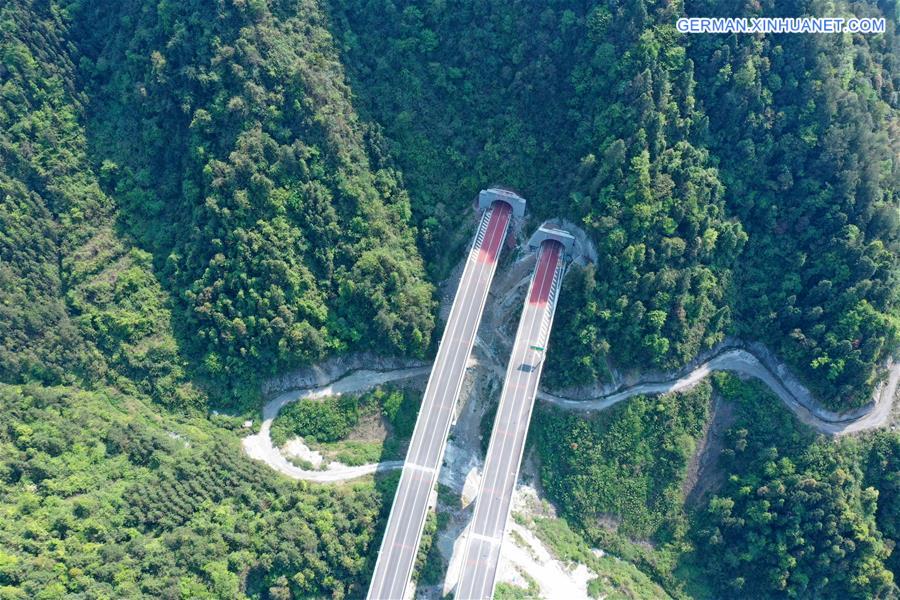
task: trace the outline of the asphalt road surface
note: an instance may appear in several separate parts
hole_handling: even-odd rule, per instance
[[[543,241],[520,320],[495,420],[473,516],[467,538],[460,577],[454,597],[459,600],[492,598],[502,543],[513,491],[518,475],[533,406],[543,365],[543,361],[564,268],[562,244],[552,240]]]
[[[462,385],[468,361],[496,267],[498,257],[507,233],[511,216],[511,207],[503,202],[496,202],[484,213],[465,266],[425,392],[384,535],[367,597],[373,600],[401,600],[411,577],[432,491],[436,482],[456,404]]]

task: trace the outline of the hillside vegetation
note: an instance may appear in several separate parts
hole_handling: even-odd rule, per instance
[[[328,353],[363,347],[420,354],[428,347],[433,322],[431,288],[424,280],[408,223],[408,201],[390,172],[369,168],[357,157],[331,157],[347,162],[346,174],[337,178],[311,141],[307,148],[286,131],[274,132],[291,143],[277,145],[251,120],[234,132],[223,126],[216,158],[171,170],[209,140],[187,148],[189,124],[167,112],[178,89],[161,87],[155,108],[122,62],[92,58],[92,43],[116,42],[100,20],[119,15],[128,33],[118,43],[138,43],[156,23],[156,12],[135,2],[133,16],[98,6],[90,35],[81,30],[89,16],[80,5],[16,0],[0,6],[0,381],[0,562],[0,598],[275,598],[359,596],[367,581],[373,545],[392,485],[366,483],[330,491],[286,481],[242,456],[235,431],[237,419],[206,419],[207,400],[256,405],[260,377]],[[314,245],[328,269],[315,278],[312,251],[296,234],[300,200],[316,203],[304,209],[344,245],[332,257],[321,239]],[[207,176],[212,168],[231,170],[226,206],[217,209]],[[190,11],[177,23],[160,4],[170,34],[182,37]],[[114,102],[113,83],[100,83],[104,72],[135,95]],[[179,251],[190,257],[191,273],[171,268]],[[309,172],[305,180],[274,172],[290,168]],[[279,176],[296,186],[287,194],[272,183]],[[205,26],[236,27],[209,13]],[[143,110],[165,112],[158,118],[135,119]],[[344,208],[330,206],[340,187]],[[205,192],[188,193],[191,177]],[[313,111],[299,96],[297,111]],[[100,107],[113,113],[99,123]],[[360,125],[346,126],[361,140]],[[315,194],[300,194],[304,181]],[[413,311],[400,318],[392,310]]]
[[[358,597],[364,590],[394,479],[329,489],[292,484],[241,456],[235,419],[210,416],[212,407],[255,419],[263,379],[329,357],[357,351],[428,358],[439,331],[435,290],[458,263],[472,230],[471,200],[478,189],[497,182],[514,187],[529,199],[528,231],[547,216],[566,218],[585,230],[597,250],[597,262],[568,274],[545,369],[547,385],[561,387],[609,380],[613,369],[674,369],[730,334],[771,346],[830,409],[843,410],[866,403],[899,339],[900,65],[896,2],[571,1],[277,0],[170,1],[4,0],[0,16],[0,598],[152,597],[233,598]],[[533,429],[544,488],[568,524],[546,526],[574,554],[596,545],[639,568],[601,574],[592,590],[663,590],[672,597],[896,597],[900,438],[893,430],[837,443],[805,432],[761,389],[722,377],[686,395],[638,398],[592,420],[541,410]],[[889,32],[878,35],[684,36],[674,22],[683,16],[886,15]],[[705,428],[714,393],[737,408],[717,470],[728,475],[698,506],[685,506],[682,483]],[[298,406],[282,433],[342,438],[355,419],[345,406]],[[410,435],[416,399],[396,394],[378,401],[398,437]],[[432,582],[440,561],[422,567]]]
[[[456,209],[482,181],[504,181],[522,190],[535,217],[565,217],[586,229],[598,249],[598,264],[568,277],[553,337],[547,379],[555,387],[607,379],[609,366],[641,369],[678,367],[731,332],[772,344],[832,409],[863,404],[880,375],[882,361],[897,347],[898,179],[897,147],[900,88],[895,23],[885,35],[683,36],[674,30],[677,17],[687,15],[795,16],[829,12],[819,3],[654,2],[634,1],[618,3],[524,2],[449,3],[334,0],[331,17],[362,110],[384,126],[389,148],[405,172],[422,238],[419,245],[436,273],[451,266],[444,250],[461,215]],[[855,3],[851,9],[865,16],[884,14],[875,4]]]
[[[319,9],[314,1],[270,6],[263,2],[211,5],[199,2],[152,4],[136,1],[120,4],[115,12],[93,2],[78,8],[82,73],[94,91],[89,129],[105,185],[119,198],[123,226],[155,255],[157,268],[179,307],[176,329],[188,351],[216,383],[242,390],[259,375],[272,375],[338,351],[365,349],[419,355],[427,349],[434,324],[432,286],[423,279],[423,266],[414,246],[408,197],[395,173],[378,153],[378,131],[358,120]]]
[[[895,30],[876,36],[677,36],[678,6],[640,2],[612,6],[520,3],[458,7],[337,0],[327,7],[311,2],[152,5],[132,0],[111,11],[96,3],[12,4],[5,11],[4,181],[9,190],[9,294],[33,294],[43,311],[29,330],[20,302],[6,302],[4,348],[29,348],[4,363],[9,379],[62,377],[47,347],[55,337],[77,349],[75,317],[105,308],[105,315],[80,324],[105,361],[153,330],[154,350],[169,357],[166,394],[192,395],[179,387],[185,372],[227,398],[247,397],[261,377],[352,349],[422,355],[431,347],[434,321],[433,279],[448,272],[470,194],[486,181],[504,181],[523,190],[536,217],[563,216],[583,226],[597,246],[598,263],[568,278],[547,379],[557,386],[607,379],[609,366],[676,368],[732,332],[772,344],[832,409],[862,404],[879,379],[881,362],[897,346],[898,168],[896,163],[898,84]],[[131,265],[153,279],[134,281],[146,300],[113,310],[108,302],[129,302],[117,278]],[[687,12],[728,12],[728,6],[688,5]],[[879,14],[876,6],[856,6],[860,14]],[[802,2],[787,12],[817,12]],[[763,3],[753,13],[775,12]]]
[[[891,474],[868,465],[883,465],[885,460],[897,461],[897,448],[887,449],[884,436],[832,443],[797,425],[789,415],[775,410],[776,399],[757,385],[740,384],[732,378],[720,377],[718,386],[726,401],[737,404],[738,418],[726,434],[726,446],[719,461],[729,477],[699,515],[693,535],[699,557],[720,595],[739,595],[743,597],[808,597],[867,598],[896,596],[896,568],[892,574],[888,561],[897,540],[892,523],[896,518],[896,470]]]
[[[420,210],[426,257],[433,242],[439,254],[447,234],[458,217],[452,209],[472,181],[504,181],[523,190],[534,215],[564,217],[583,225],[597,246],[599,262],[586,273],[574,273],[564,291],[547,377],[554,384],[582,383],[605,377],[608,359],[622,366],[676,366],[720,339],[730,321],[726,295],[733,263],[747,238],[739,224],[725,214],[724,189],[705,149],[695,144],[707,119],[695,109],[691,62],[674,34],[675,8],[660,9],[654,18],[670,24],[655,27],[642,2],[615,9],[562,2],[471,3],[449,11],[443,3],[413,2],[401,11],[390,2],[347,2],[333,10],[355,87],[373,117],[383,124],[414,195],[426,199]],[[394,76],[394,64],[410,65]]]
[[[767,341],[780,355],[797,367],[815,393],[837,408],[863,404],[879,375],[881,360],[898,345],[898,233],[900,194],[900,119],[900,58],[896,26],[889,7],[884,13],[869,3],[852,3],[839,14],[863,16],[888,15],[888,36],[792,35],[765,37],[696,36],[689,50],[697,63],[698,97],[709,118],[709,145],[728,191],[730,210],[744,225],[750,239],[739,263],[735,306],[741,335]],[[691,10],[707,15],[732,14],[736,4],[700,1]],[[790,10],[799,14],[816,13],[817,4],[800,3]],[[752,13],[770,16],[781,3],[765,3]]]
[[[374,562],[376,524],[394,490],[366,483],[332,489],[312,487],[285,479],[242,456],[236,433],[238,420],[221,417],[213,421],[158,415],[153,405],[106,388],[88,392],[60,386],[52,387],[0,385],[0,482],[0,598],[7,600],[74,598],[240,598],[355,597],[361,595]]]
[[[588,542],[637,565],[675,598],[891,598],[897,596],[898,565],[896,557],[900,444],[896,433],[882,432],[835,442],[801,425],[760,382],[742,382],[732,375],[716,374],[713,385],[705,383],[689,393],[637,398],[588,419],[550,407],[538,411],[532,440],[541,459],[541,483],[564,517]],[[724,425],[722,448],[708,450],[706,474],[719,473],[723,483],[688,505],[684,492],[688,468],[705,424],[712,391],[733,416]]]

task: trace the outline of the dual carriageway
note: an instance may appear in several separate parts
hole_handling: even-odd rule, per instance
[[[479,205],[483,213],[467,259],[423,399],[382,541],[367,598],[371,600],[402,600],[407,593],[423,531],[469,359],[502,247],[516,219],[524,216],[525,200],[508,190],[493,188],[480,192]],[[528,243],[537,253],[537,260],[523,308],[504,383],[472,518],[466,538],[463,564],[455,596],[458,600],[490,598],[493,594],[501,546],[515,486],[559,292],[574,240],[567,232],[542,226]]]

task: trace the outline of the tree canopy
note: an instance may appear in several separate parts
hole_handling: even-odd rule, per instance
[[[395,477],[327,490],[286,481],[240,455],[236,418],[209,415],[211,405],[255,418],[263,379],[330,357],[356,351],[426,359],[435,346],[436,288],[458,264],[472,232],[470,202],[476,190],[496,182],[514,187],[530,201],[526,231],[552,215],[580,227],[596,250],[596,262],[568,273],[551,342],[544,382],[555,388],[611,381],[616,372],[677,369],[730,334],[767,344],[830,409],[857,408],[869,399],[898,343],[900,68],[896,1],[686,1],[247,0],[181,1],[4,0],[0,16],[0,597],[304,598],[361,596]],[[761,388],[725,377],[686,394],[638,398],[592,419],[539,409],[533,433],[544,488],[572,529],[546,525],[568,556],[585,555],[571,536],[631,563],[653,582],[629,567],[597,579],[590,589],[660,590],[672,596],[863,598],[896,595],[900,447],[896,430],[834,442],[803,429]],[[674,27],[679,16],[834,16],[886,16],[887,32],[875,35],[682,35]],[[356,421],[356,406],[347,399],[288,409],[283,432],[341,440]],[[734,410],[712,464],[722,478],[693,506],[683,494],[718,400]],[[380,456],[396,451],[413,427],[418,397],[406,391],[371,396],[393,432]],[[433,580],[442,563],[423,548],[423,579]]]

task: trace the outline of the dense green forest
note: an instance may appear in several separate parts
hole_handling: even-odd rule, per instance
[[[186,349],[215,383],[246,390],[240,379],[275,373],[336,351],[367,348],[389,353],[421,354],[428,347],[434,322],[432,292],[413,242],[409,202],[396,172],[380,163],[377,130],[359,122],[319,8],[313,1],[270,7],[264,2],[211,5],[200,2],[151,4],[135,1],[118,5],[116,12],[94,2],[78,6],[81,74],[93,89],[88,130],[104,182],[120,201],[123,227],[156,256],[158,271],[181,307],[176,324]]]
[[[555,352],[546,376],[554,384],[581,383],[604,377],[608,359],[625,366],[673,366],[688,360],[700,349],[721,340],[730,321],[726,297],[733,262],[747,238],[739,224],[724,213],[724,189],[706,151],[690,142],[707,120],[694,109],[692,66],[674,34],[674,10],[661,10],[658,18],[672,23],[652,30],[642,2],[616,10],[564,2],[464,3],[450,11],[444,3],[415,2],[401,10],[391,2],[357,2],[341,1],[335,17],[355,87],[373,117],[383,124],[415,197],[426,199],[419,211],[426,257],[440,264],[429,243],[440,253],[445,244],[428,231],[452,232],[457,216],[446,208],[475,181],[501,180],[522,189],[535,216],[564,216],[585,227],[598,247],[598,265],[568,282],[552,345],[566,350]],[[396,64],[409,65],[395,75]]]
[[[273,73],[295,97],[289,117],[273,114],[277,94],[252,105],[258,86],[239,74],[222,88],[205,92],[192,118],[223,118],[215,103],[247,93],[248,105],[271,121],[267,132],[255,118],[193,134],[188,120],[173,117],[198,77],[211,86],[233,64],[216,62],[224,72],[198,74],[191,63],[222,41],[211,32],[202,47],[198,37],[183,38],[189,21],[228,33],[254,63],[260,56],[249,40],[237,40],[261,16],[235,5],[231,22],[186,7],[180,15],[138,3],[121,12],[81,4],[17,1],[0,6],[0,378],[0,538],[0,598],[138,597],[165,598],[282,598],[359,596],[367,581],[385,499],[393,496],[390,481],[323,490],[287,481],[241,456],[234,419],[204,417],[207,400],[256,405],[260,377],[332,352],[355,348],[421,354],[430,342],[433,299],[414,245],[407,198],[392,170],[377,165],[377,135],[358,123],[347,106],[345,90],[326,49],[305,58],[285,55],[284,73]],[[152,77],[145,86],[132,78],[160,70],[158,51],[143,55],[126,47],[142,40],[166,50],[167,35],[182,38],[184,46],[171,45],[171,63],[180,64],[181,90]],[[299,8],[284,34],[321,37],[322,30],[305,31],[299,24],[315,20]],[[314,95],[299,84],[301,65],[310,83],[321,86],[318,107],[306,101]],[[335,247],[313,238],[314,234],[336,239]],[[113,20],[105,30],[97,16]]]
[[[5,382],[37,381],[44,384],[113,382],[148,394],[165,405],[180,407],[199,406],[204,399],[186,376],[186,361],[178,351],[170,326],[171,315],[168,299],[152,269],[152,255],[132,245],[117,232],[114,201],[102,191],[89,158],[83,120],[87,96],[76,87],[76,57],[64,22],[53,12],[34,10],[29,2],[12,2],[0,8],[3,81],[0,97],[0,283],[0,375]]]
[[[884,598],[897,596],[898,565],[896,556],[900,443],[896,434],[883,432],[837,441],[813,433],[782,408],[777,398],[757,382],[742,382],[730,375],[716,374],[713,385],[705,384],[690,393],[653,398],[639,397],[589,419],[547,407],[537,412],[532,440],[542,460],[541,479],[549,498],[555,502],[564,517],[590,542],[636,564],[675,597],[784,598]],[[721,452],[713,456],[708,478],[715,471],[722,484],[689,503],[685,488],[688,466],[705,423],[712,389],[729,409]]]
[[[302,31],[318,22],[312,6],[299,6],[293,19],[274,27],[273,18],[234,6],[225,14],[203,18],[201,6],[148,7],[138,1],[113,12],[93,3],[70,5],[66,12],[25,2],[4,7],[3,248],[3,368],[5,380],[55,382],[103,380],[109,368],[152,387],[156,398],[181,407],[199,402],[185,379],[185,366],[221,398],[254,396],[260,378],[341,350],[362,349],[421,355],[428,347],[434,322],[432,286],[425,281],[409,223],[409,200],[392,169],[371,167],[365,139],[378,146],[353,113],[325,31]],[[248,63],[242,66],[220,34],[228,31]],[[129,45],[142,44],[174,54],[169,62],[160,50],[137,51]],[[303,35],[317,43],[308,45],[290,37]],[[203,29],[186,37],[188,24]]]
[[[231,402],[253,396],[260,377],[354,348],[421,356],[431,346],[435,320],[432,282],[453,264],[451,247],[475,181],[505,180],[527,193],[535,216],[561,215],[584,227],[597,246],[598,263],[573,273],[566,285],[547,381],[557,386],[605,379],[610,367],[677,367],[730,333],[769,342],[834,409],[862,404],[880,376],[880,364],[897,345],[897,81],[895,31],[876,36],[679,37],[672,28],[678,6],[638,2],[619,5],[519,4],[462,6],[333,3],[223,4],[217,8],[182,3],[150,5],[135,0],[110,11],[98,3],[9,4],[4,17],[4,242],[4,377],[11,381],[97,380],[126,373],[164,403],[202,404],[202,389]],[[801,2],[790,12],[816,11]]]
[[[522,190],[535,217],[562,216],[585,228],[598,248],[598,263],[568,278],[553,336],[547,380],[556,387],[607,378],[609,367],[677,367],[731,332],[770,343],[833,408],[861,405],[880,375],[880,364],[897,346],[898,185],[897,132],[900,80],[895,23],[888,18],[888,34],[873,36],[681,36],[674,23],[680,15],[792,16],[827,12],[821,3],[665,2],[410,2],[335,0],[331,15],[361,111],[384,126],[389,150],[403,169],[421,232],[420,248],[436,274],[449,268],[445,250],[460,216],[454,209],[482,181],[504,181]],[[892,14],[895,8],[856,3],[851,7],[862,15]]]
[[[221,0],[216,2],[4,0],[0,16],[0,598],[288,598],[362,595],[393,479],[324,489],[286,481],[240,455],[236,418],[209,417],[209,409],[227,407],[254,417],[265,377],[353,350],[426,358],[436,342],[436,289],[458,262],[471,232],[470,200],[492,182],[514,186],[530,201],[527,231],[545,217],[562,217],[584,230],[597,249],[597,262],[567,275],[544,378],[553,388],[609,380],[611,369],[676,368],[730,334],[768,344],[831,409],[864,404],[899,342],[900,54],[897,1],[715,1]],[[638,398],[590,419],[546,409],[537,411],[531,441],[541,459],[542,486],[565,520],[534,524],[549,546],[605,570],[593,591],[634,596],[890,598],[900,577],[900,435],[890,430],[835,442],[805,430],[761,387],[722,377],[687,394]],[[376,406],[392,427],[381,453],[409,435],[419,398],[391,390],[381,395],[292,407],[276,427],[283,439],[298,433],[341,443],[359,415]],[[679,16],[792,16],[809,14],[887,16],[886,35],[684,36],[673,26]],[[682,487],[715,396],[735,409],[716,468],[722,482],[693,504]],[[439,578],[440,562],[423,549],[423,579]],[[589,546],[604,548],[625,563],[587,559]]]
[[[87,392],[67,387],[1,386],[0,395],[4,408],[0,415],[0,474],[3,484],[0,500],[0,598],[12,600],[38,598],[235,598],[243,596],[275,599],[360,596],[371,570],[379,515],[393,491],[388,482],[359,484],[330,489],[291,482],[242,457],[236,433],[240,419],[220,417],[212,420],[159,415],[153,405],[107,388]]]
[[[699,555],[706,561],[705,567],[720,594],[748,597],[812,597],[873,598],[896,594],[895,577],[886,563],[896,543],[894,523],[898,517],[895,497],[897,472],[884,471],[887,460],[896,464],[898,447],[885,448],[886,436],[833,443],[796,426],[785,412],[774,410],[775,399],[757,386],[739,385],[735,379],[719,378],[719,388],[726,401],[737,403],[738,417],[728,432],[720,464],[728,475],[727,482],[712,496],[698,520],[694,534]]]
[[[800,368],[815,392],[838,407],[863,403],[878,374],[877,365],[898,344],[898,205],[900,198],[900,163],[898,159],[898,109],[900,105],[900,69],[895,20],[889,18],[890,36],[793,36],[755,37],[701,36],[692,39],[690,55],[696,57],[698,79],[706,83],[696,93],[709,118],[708,142],[728,191],[730,211],[740,218],[750,238],[740,264],[735,305],[741,335],[763,338],[782,356]],[[730,14],[739,4],[700,1],[694,9],[707,15]],[[855,2],[847,7],[845,15],[874,16],[882,13],[873,5]],[[751,14],[771,15],[776,3],[764,3]],[[806,14],[805,2],[789,7],[791,13]]]

